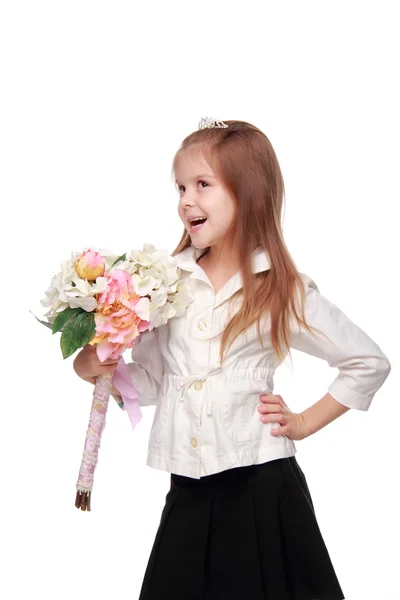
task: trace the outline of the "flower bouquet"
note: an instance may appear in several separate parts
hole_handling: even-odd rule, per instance
[[[42,305],[49,308],[45,314],[47,321],[37,320],[52,329],[52,333],[61,332],[60,344],[64,360],[86,344],[95,345],[99,360],[119,359],[118,366],[113,374],[105,374],[96,378],[92,404],[81,466],[76,486],[75,507],[90,511],[90,504],[94,473],[110,395],[113,384],[122,396],[120,407],[127,410],[133,429],[142,417],[138,400],[139,394],[132,385],[127,368],[121,354],[139,341],[142,333],[164,324],[171,318],[182,316],[186,307],[192,300],[190,288],[187,281],[180,279],[180,271],[173,257],[149,244],[144,244],[143,251],[132,250],[130,254],[119,256],[107,251],[87,249],[79,253],[72,253],[71,259],[62,263],[60,272],[53,277]]]

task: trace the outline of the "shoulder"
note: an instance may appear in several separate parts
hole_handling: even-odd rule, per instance
[[[307,274],[302,272],[299,272],[303,285],[304,291],[305,289],[306,294],[310,294],[314,291],[319,292],[319,289],[314,279],[312,278]]]
[[[304,305],[305,315],[307,316],[307,320],[316,315],[320,311],[323,300],[318,286],[314,279],[308,274],[299,271],[303,288],[301,289],[297,288],[297,300],[298,304],[297,307],[300,308],[302,298],[304,301]]]

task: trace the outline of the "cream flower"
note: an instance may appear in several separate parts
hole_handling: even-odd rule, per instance
[[[176,316],[181,316],[184,314],[185,310],[188,305],[193,299],[192,292],[188,282],[183,280],[179,280],[176,285],[176,292],[170,296],[170,301],[176,312]]]
[[[133,288],[136,293],[141,296],[145,296],[149,295],[158,283],[156,279],[152,276],[148,276],[143,278],[134,274],[132,277]]]
[[[167,302],[168,298],[168,289],[163,285],[158,289],[153,291],[151,295],[151,306],[150,311],[152,312],[157,309],[164,305]]]
[[[153,328],[156,328],[162,325],[166,324],[169,319],[175,316],[176,312],[175,308],[169,303],[168,303],[150,313],[150,324],[149,328],[150,332]]]
[[[72,308],[76,308],[81,307],[89,313],[97,308],[97,300],[93,297],[104,291],[107,286],[107,277],[98,277],[94,284],[90,284],[90,282],[85,279],[76,278],[74,282],[75,285],[70,284],[66,284],[60,295],[60,299],[67,303]]]

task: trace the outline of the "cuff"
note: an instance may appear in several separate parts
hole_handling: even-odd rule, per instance
[[[374,395],[366,396],[358,393],[352,390],[347,387],[339,380],[335,380],[328,388],[328,392],[340,403],[349,408],[358,410],[367,411],[372,401]]]

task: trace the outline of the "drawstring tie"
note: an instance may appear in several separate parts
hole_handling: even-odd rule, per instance
[[[202,376],[200,375],[196,375],[194,376],[189,376],[183,377],[178,381],[177,385],[177,389],[182,391],[181,392],[179,398],[179,399],[182,403],[184,400],[184,394],[186,390],[193,382],[198,381],[202,382],[206,379]]]
[[[201,374],[185,376],[181,377],[176,386],[178,391],[180,390],[179,400],[182,402],[184,401],[184,395],[186,390],[196,381],[205,382],[208,377],[215,374],[222,372],[222,368],[218,367]],[[208,392],[207,397],[207,415],[211,416],[213,413],[212,398],[212,394]]]

